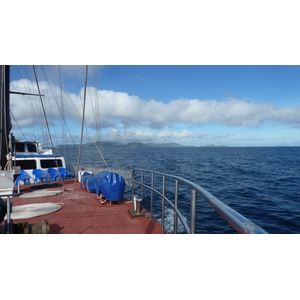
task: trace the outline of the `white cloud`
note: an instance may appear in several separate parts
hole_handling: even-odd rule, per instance
[[[300,121],[299,117],[300,111],[300,107],[276,109],[270,102],[266,103],[252,103],[244,100],[234,99],[230,99],[223,101],[191,99],[182,99],[174,100],[168,103],[164,103],[153,100],[147,102],[142,100],[136,96],[131,96],[125,93],[110,91],[98,91],[98,97],[104,102],[101,106],[104,119],[118,119],[124,127],[137,126],[142,126],[154,129],[170,128],[174,123],[191,124],[200,124],[207,123],[238,127],[255,127],[263,124],[267,122],[272,122],[300,127]]]
[[[102,135],[104,141],[117,141],[126,143],[132,141],[146,142],[161,143],[170,143],[172,142],[184,144],[189,144],[196,139],[198,140],[203,138],[208,135],[201,132],[194,132],[186,130],[177,131],[173,131],[165,130],[156,132],[152,131],[143,131],[139,129],[131,130],[121,130],[111,129],[110,131]]]
[[[168,103],[159,102],[155,100],[145,101],[136,96],[121,92],[102,90],[97,91],[93,88],[89,88],[88,95],[92,100],[88,100],[86,108],[86,119],[90,127],[95,126],[95,119],[102,122],[102,127],[113,127],[117,124],[125,129],[134,126],[142,126],[148,128],[157,129],[170,128],[174,123],[191,124],[200,124],[207,123],[241,127],[254,127],[267,122],[272,122],[286,124],[298,127],[300,126],[300,107],[276,109],[271,102],[265,103],[252,103],[248,101],[236,99],[229,99],[222,101],[213,100],[183,99],[174,100]],[[41,117],[43,112],[37,108],[40,101],[39,97],[31,97],[31,100],[24,100],[24,96],[16,95],[12,95],[12,111],[15,116],[23,126],[31,126],[34,115]],[[41,86],[44,94],[47,95],[45,106],[49,109],[48,114],[56,121],[60,120],[61,111],[58,108],[56,103],[60,103],[60,89],[57,87],[50,89],[46,83],[42,81]],[[65,100],[63,110],[68,119],[80,123],[80,118],[75,110],[81,111],[83,95],[83,90],[81,90],[80,95],[62,93]],[[29,92],[36,92],[35,83],[19,81],[12,82],[12,89],[17,90],[24,90],[24,82]],[[34,108],[32,109],[27,101],[30,101]]]
[[[172,131],[168,130],[158,131],[143,131],[139,129],[131,130],[122,130],[112,129],[102,135],[102,141],[117,141],[122,143],[126,143],[134,141],[137,142],[168,143],[178,143],[184,145],[212,145],[210,144],[219,145],[238,145],[247,144],[251,145],[254,143],[258,144],[262,141],[266,142],[264,139],[258,136],[251,134],[232,134],[228,132],[223,134],[205,133],[201,131],[190,131],[185,129],[180,131]]]
[[[271,102],[259,103],[230,98],[222,101],[212,100],[186,99],[181,98],[167,103],[160,102],[155,100],[145,101],[134,95],[130,95],[124,92],[119,92],[89,88],[87,95],[88,97],[86,108],[86,125],[91,129],[95,129],[99,124],[102,129],[112,129],[109,133],[104,134],[106,140],[132,141],[183,142],[187,144],[196,144],[200,141],[206,143],[214,143],[218,141],[229,141],[229,137],[224,135],[212,135],[201,132],[193,132],[186,129],[179,131],[174,129],[179,125],[183,127],[194,128],[202,124],[218,124],[230,127],[241,127],[248,128],[262,126],[266,124],[284,124],[293,127],[300,127],[300,107],[277,109]],[[60,126],[62,113],[66,116],[70,130],[78,134],[81,123],[83,96],[83,88],[79,95],[63,92],[64,106],[59,108],[61,96],[60,88],[56,86],[50,88],[46,82],[40,82],[41,92],[46,96],[43,101],[44,106],[47,110],[48,121],[51,126]],[[11,110],[20,127],[28,129],[33,126],[45,129],[45,125],[39,97],[31,96],[11,95]],[[27,80],[19,80],[11,83],[11,89],[15,91],[23,91],[37,93],[36,84]]]

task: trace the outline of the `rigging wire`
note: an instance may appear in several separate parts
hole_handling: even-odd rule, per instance
[[[43,129],[43,126],[40,121],[41,119],[37,117],[38,113],[38,108],[35,104],[35,98],[29,95],[26,96],[30,103],[31,111],[31,120],[35,120],[36,121],[32,123],[34,133],[33,133],[32,137],[36,137],[36,132],[43,132],[42,127]],[[29,79],[31,77],[32,77],[33,73],[31,71],[31,76],[30,76],[29,75],[29,70],[28,66],[25,66],[25,71],[24,71],[18,66],[18,70],[21,77],[21,79],[20,80],[23,86],[24,91],[25,91],[29,94],[34,92],[31,85],[33,83]],[[21,130],[21,132],[25,138],[25,140],[40,140],[40,138],[36,139],[37,138],[30,138],[26,137],[24,133]],[[20,128],[20,127],[14,116],[14,119],[18,127]],[[27,73],[25,77],[24,72]],[[27,80],[23,78],[29,78]],[[12,115],[12,110],[11,113]]]
[[[26,66],[25,69],[26,76],[24,76],[24,71],[18,65],[18,70],[21,78],[19,81],[23,86],[23,90],[27,92],[28,94],[33,93],[32,86],[31,87],[32,81],[23,78],[29,78],[29,74],[28,69]],[[32,122],[33,132],[34,132],[32,136],[32,137],[36,136],[35,132],[39,124],[39,118],[37,118],[36,114],[37,106],[33,105],[34,99],[33,101],[34,98],[29,95],[24,96],[29,98],[25,98],[28,99],[31,105],[27,107],[31,107],[31,116],[30,120],[36,120],[36,122]],[[30,140],[24,133],[21,129],[19,123],[14,116],[12,110],[10,110],[10,113],[14,120],[21,133],[22,133],[25,139],[26,140]],[[31,71],[31,75],[33,74]],[[42,126],[39,127],[42,128]]]
[[[80,147],[78,157],[77,169],[76,173],[78,174],[80,164],[82,149],[83,140],[84,134],[83,134],[85,126],[87,130],[85,114],[87,102],[87,92],[90,96],[95,102],[95,107],[98,108],[99,104],[98,97],[98,92],[96,88],[94,90],[95,95],[92,98],[90,90],[87,85],[88,83],[88,66],[86,66],[85,71],[84,93],[83,104],[82,102],[83,112],[81,126]],[[50,128],[46,111],[46,106],[45,108],[46,102],[42,98],[41,92],[40,85],[38,81],[37,71],[34,65],[33,67],[33,71],[35,79],[41,105],[41,109],[44,116],[45,122],[52,149],[54,148],[52,137],[50,132]],[[60,107],[50,84],[47,76],[42,65],[41,68],[44,74],[45,78],[44,85],[46,81],[47,82],[53,95],[55,101],[66,125],[66,128],[69,130],[66,121],[64,117],[65,113],[63,107]],[[96,142],[93,141],[97,150],[99,153],[107,168],[111,171],[103,155]],[[62,91],[63,85],[61,77],[60,68],[59,71],[59,77],[61,97],[62,102],[63,95]],[[74,107],[76,112],[80,117],[80,115],[67,91],[66,93]],[[98,117],[93,108],[95,123],[96,125],[98,124],[97,117]],[[15,119],[12,113],[12,115],[15,121],[23,135],[25,136]],[[75,188],[76,178],[74,182],[74,187],[72,195],[73,195]],[[96,126],[97,133],[99,134],[99,126]],[[35,109],[32,110],[33,114],[36,115]],[[30,81],[28,81],[28,89],[30,86]],[[64,194],[70,199],[66,193]],[[71,132],[69,132],[71,137],[72,138]],[[25,86],[25,81],[23,83]],[[96,111],[98,112],[97,108]]]
[[[54,148],[53,141],[51,136],[50,129],[48,122],[46,113],[42,98],[40,91],[40,88],[37,77],[35,67],[33,66],[34,73],[35,77],[38,90],[40,100],[44,116],[46,124],[46,126],[48,133],[52,149]]]
[[[56,103],[60,113],[62,117],[62,120],[65,125],[65,127],[68,131],[74,145],[75,145],[75,141],[73,139],[65,118],[64,108],[62,104],[62,109],[60,106],[55,96],[55,94],[51,86],[48,78],[42,65],[41,67],[45,76],[47,82],[52,93],[54,99]],[[62,82],[61,78],[59,78],[61,89],[61,102],[63,102],[62,89]]]
[[[62,116],[61,120],[62,132],[64,139],[64,144],[66,144],[66,137],[65,139],[66,133],[66,129],[64,119],[65,121],[65,113],[63,99],[63,95],[61,75],[61,69],[59,65],[58,67],[60,88],[60,98],[61,116]]]
[[[87,135],[91,137],[91,139],[95,146],[104,163],[107,169],[108,167],[109,171],[110,169],[101,151],[97,145],[94,139],[93,139],[89,133],[88,128],[85,123],[85,120],[84,123],[86,127]],[[74,109],[79,117],[79,118],[81,117],[79,112],[76,106],[72,100],[72,99],[67,91],[66,90],[66,95],[67,95],[70,101],[74,108]],[[62,87],[64,86],[62,81],[61,79],[54,68],[53,69],[53,65],[52,68]],[[75,65],[75,71],[77,79],[78,86],[79,86],[78,79],[78,75],[77,70]],[[97,126],[97,129],[98,131],[98,127],[101,127],[99,126]],[[97,132],[99,136],[99,132],[97,131]],[[98,99],[97,96],[96,99]],[[97,121],[96,125],[98,123]],[[72,136],[71,133],[70,136]],[[101,143],[101,138],[100,141]],[[73,142],[75,145],[74,141]]]
[[[41,68],[45,78],[45,82],[48,82],[48,86],[49,86],[55,101],[60,111],[63,120],[65,124],[73,143],[76,146],[71,133],[70,134],[69,128],[64,117],[65,112],[59,105],[54,92],[50,84],[47,76],[42,65]],[[97,88],[94,89],[95,95],[94,94],[95,104],[95,109],[93,109],[95,121],[95,125],[99,125],[98,117],[100,116],[94,111],[99,112],[99,105]],[[54,148],[47,117],[46,114],[46,110],[42,99],[40,96],[40,101],[42,105],[42,111],[45,117],[46,125],[48,131],[48,135],[50,138],[51,147]],[[103,161],[107,169],[110,170],[110,169],[102,153],[97,144],[90,134],[86,125],[87,136],[90,136],[95,146],[95,147]],[[31,105],[32,109],[32,113],[38,121],[34,123],[35,126],[39,125],[40,128],[44,127],[41,123],[41,118],[37,118],[37,105]],[[57,71],[52,67],[53,73],[58,79],[60,83],[61,91],[61,98],[62,94],[63,84],[62,79],[60,75],[61,74],[57,75]],[[75,110],[80,118],[80,114],[76,106],[72,100],[68,92],[66,92],[67,95]],[[87,86],[87,75],[86,75],[85,98],[87,91],[91,92],[90,91]],[[33,67],[35,79],[37,83],[37,74],[35,67]],[[99,140],[99,126],[96,126],[97,134]],[[31,90],[30,86],[28,81],[28,88],[24,90]],[[40,88],[38,82],[37,84],[38,90],[40,95]],[[77,84],[78,82],[78,75],[76,69]],[[94,76],[96,73],[96,67],[94,70]],[[85,118],[82,123],[84,124],[86,123]],[[30,96],[29,100],[32,102],[32,98]],[[16,123],[18,127],[20,127],[17,122]],[[26,81],[23,81],[24,86]],[[100,140],[100,147],[101,145],[101,138]],[[18,70],[22,73],[21,69]],[[96,81],[96,75],[95,77],[95,83]],[[46,140],[46,137],[43,138]],[[28,75],[28,70],[27,73]],[[86,98],[85,101],[86,103]],[[25,137],[24,133],[23,134]],[[82,145],[82,140],[81,143]]]
[[[48,142],[49,135],[47,132],[47,127],[45,132],[45,123],[43,122],[43,118],[40,117],[41,114],[43,114],[43,107],[39,105],[36,105],[35,100],[36,98],[29,96],[29,99],[31,104],[31,108],[32,120],[34,120],[33,125],[34,123],[35,132],[34,136],[36,137],[36,140],[47,140]],[[37,72],[35,76],[34,74],[34,70],[32,74],[34,77],[35,81],[36,81],[38,77]],[[32,84],[30,81],[30,85],[28,82],[28,86],[31,91],[33,87],[31,84]],[[37,86],[36,84],[35,89],[36,91]],[[42,98],[40,98],[41,102]],[[37,68],[36,71],[38,71]],[[41,93],[38,94],[41,95]]]
[[[40,91],[40,89],[36,73],[35,67],[33,66],[34,73],[38,90],[38,92],[40,96],[41,105],[43,110],[45,120],[47,129],[49,136],[52,149],[54,148],[53,141],[51,136],[50,129],[47,118],[46,113],[42,99]],[[72,195],[73,195],[75,189],[76,179],[74,181],[74,187]],[[69,198],[66,192],[65,194],[67,198]],[[57,160],[56,162],[57,168],[58,166]],[[56,156],[55,155],[55,160],[56,160]]]
[[[99,129],[100,128],[99,123],[100,118],[99,109],[99,102],[97,84],[96,68],[94,68],[94,93],[94,103],[92,102],[93,97],[92,97],[90,89],[88,89],[91,101],[92,109],[93,112],[97,136],[97,138],[99,141],[101,147],[101,141]],[[92,136],[91,138],[94,144],[106,167],[110,172],[111,170],[109,166],[108,166],[107,162],[104,157],[101,150],[98,146]],[[88,133],[88,129],[86,129],[87,131]]]
[[[79,169],[80,160],[81,158],[82,144],[84,128],[85,121],[85,117],[86,99],[87,82],[88,72],[88,66],[86,66],[85,71],[85,77],[84,90],[83,107],[83,112],[81,128],[80,144],[78,156],[77,168],[77,172],[75,173],[78,173]]]
[[[67,125],[65,117],[65,109],[63,99],[63,93],[62,82],[61,69],[59,65],[58,67],[59,80],[60,92],[60,105],[59,107],[61,115],[61,129],[63,145],[64,153],[64,157],[65,155],[67,156],[67,160],[69,160],[69,151],[67,151],[67,139],[68,141],[67,134],[67,130],[69,133],[72,141],[72,136]],[[74,140],[73,143],[74,145]]]
[[[81,128],[80,143],[79,148],[78,159],[77,163],[76,174],[80,173],[79,172],[79,167],[81,158],[82,144],[84,130],[85,118],[86,97],[87,81],[88,70],[88,66],[86,66],[85,71],[85,77],[84,90],[83,109],[82,121]],[[71,196],[69,197],[66,192],[66,194],[68,199],[71,199],[73,196],[75,189],[76,184],[76,180],[75,178]]]
[[[19,125],[19,124],[15,117],[14,116],[14,115],[10,109],[10,114],[14,120],[14,121],[22,134],[25,140],[27,140],[27,137],[26,136]]]

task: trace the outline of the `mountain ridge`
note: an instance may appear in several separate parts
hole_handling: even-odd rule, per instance
[[[175,143],[152,143],[134,142],[124,143],[116,142],[112,142],[102,141],[104,142],[97,141],[96,144],[97,146],[108,147],[125,147],[136,148],[164,147],[190,147],[188,146],[187,146]],[[57,148],[66,147],[71,147],[75,145],[67,144],[63,144],[65,145],[58,145]],[[83,144],[83,147],[94,147],[94,143],[86,143],[88,144]],[[77,145],[74,146],[78,146],[78,143]]]

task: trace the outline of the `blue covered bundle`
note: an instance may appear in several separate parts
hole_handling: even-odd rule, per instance
[[[102,171],[95,176],[87,172],[84,173],[81,178],[81,186],[87,190],[92,193],[96,193],[99,198],[101,193],[102,193],[108,201],[119,201],[122,199],[125,188],[125,182],[124,178],[120,175],[116,173],[106,171]]]
[[[86,189],[87,189],[87,180],[92,177],[94,176],[92,174],[88,172],[84,172],[81,177],[81,186]]]
[[[101,193],[102,193],[108,201],[120,201],[122,198],[124,192],[125,186],[125,182],[124,178],[120,175],[116,173],[105,171],[103,171],[95,175],[95,182],[94,180],[95,185],[96,193],[99,197]]]
[[[88,177],[86,181],[86,189],[91,193],[96,193],[95,182],[95,177],[91,176],[93,177]]]

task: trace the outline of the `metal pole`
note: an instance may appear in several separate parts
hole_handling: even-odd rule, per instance
[[[132,200],[134,197],[134,180],[135,182],[134,178],[135,170],[133,170],[132,173],[132,184],[131,188],[132,192]]]
[[[150,219],[153,220],[153,190],[151,190],[151,191],[150,195],[151,194],[150,209]],[[152,173],[151,176],[151,188],[154,189],[154,173]]]
[[[162,235],[164,232],[164,225],[165,209],[164,211],[165,201],[164,197],[165,195],[165,176],[162,176],[162,196],[163,194],[162,201],[162,219],[161,224],[162,222]]]
[[[6,228],[6,233],[8,234],[12,233],[11,215],[10,205],[11,206],[10,200],[10,196],[7,196],[7,213]]]
[[[145,172],[141,171],[141,183],[142,185],[143,183],[144,177],[144,173]],[[141,185],[140,196],[141,199],[143,199],[143,186]]]
[[[196,230],[196,223],[197,205],[197,194],[195,190],[193,189],[192,188],[191,199],[191,208],[190,217],[191,221],[190,228],[190,232],[191,234],[195,234]]]
[[[1,127],[0,134],[0,170],[4,170],[6,165],[6,160],[7,162],[6,156],[8,153],[8,136],[11,128],[10,111],[9,113],[10,105],[10,91],[9,93],[10,85],[10,66],[0,66],[0,129]]]
[[[178,180],[175,180],[175,192],[174,205],[177,210],[178,208],[178,197],[179,185]],[[178,217],[176,211],[174,211],[174,234],[177,234],[178,221]]]

